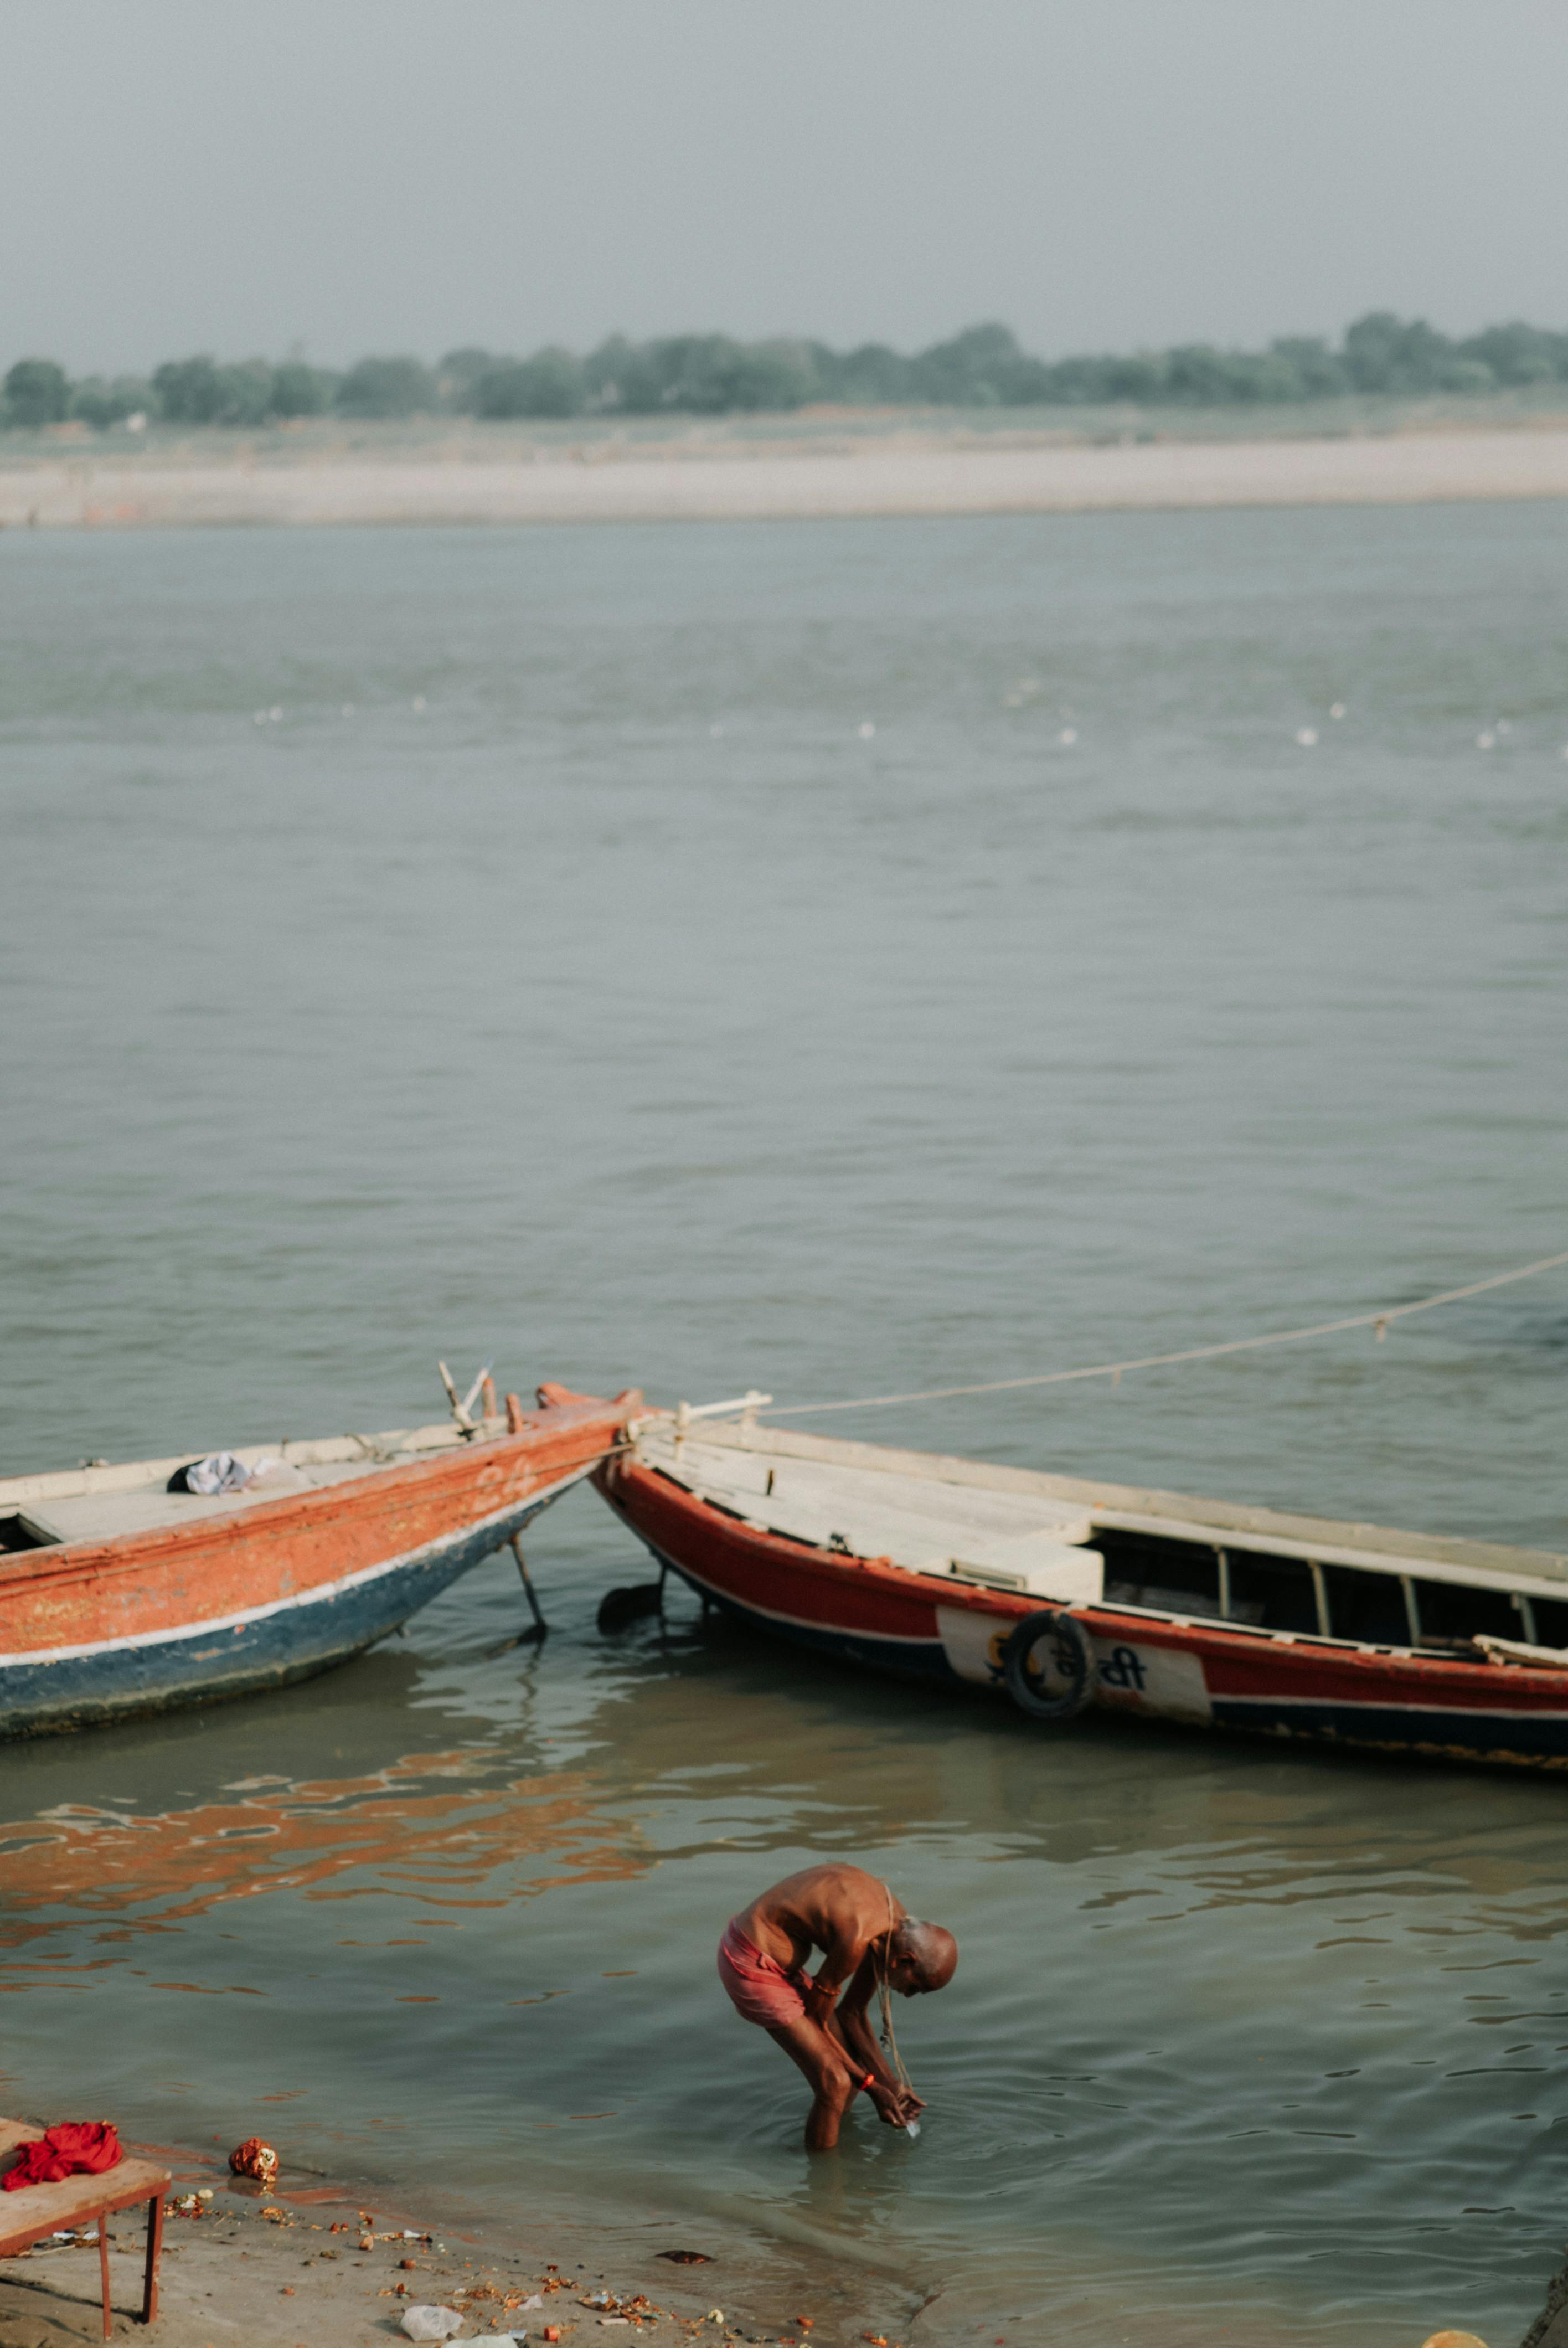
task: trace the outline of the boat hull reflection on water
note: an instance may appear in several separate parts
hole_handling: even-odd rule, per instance
[[[595,1471],[597,1488],[663,1565],[730,1614],[835,1659],[920,1678],[1003,1688],[1037,1718],[1063,1721],[1086,1709],[1439,1757],[1549,1767],[1568,1767],[1568,1560],[1551,1554],[1304,1518],[1171,1494],[708,1419],[696,1426],[662,1412],[633,1422],[628,1447]]]
[[[508,1399],[507,1416],[384,1435],[287,1443],[233,1454],[259,1479],[246,1488],[206,1494],[168,1488],[183,1460],[171,1458],[0,1479],[0,1736],[67,1729],[133,1713],[219,1699],[315,1674],[386,1635],[589,1473],[616,1443],[636,1394],[604,1401],[546,1385],[533,1412]]]

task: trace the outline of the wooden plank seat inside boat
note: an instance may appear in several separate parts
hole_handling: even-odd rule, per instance
[[[678,1441],[661,1427],[640,1434],[638,1449],[645,1459],[687,1488],[754,1527],[804,1542],[866,1557],[883,1557],[906,1569],[1087,1603],[1102,1592],[1101,1556],[1091,1548],[1091,1516],[1082,1506],[1042,1497],[981,1491],[871,1468],[760,1456],[682,1437]]]
[[[38,2183],[0,2195],[0,2258],[11,2258],[57,2233],[77,2230],[94,2220],[97,2221],[104,2339],[111,2337],[108,2219],[116,2212],[146,2201],[148,2209],[141,2321],[149,2324],[156,2317],[164,2199],[172,2180],[169,2170],[153,2162],[127,2157],[110,2169],[96,2174],[77,2174],[53,2183]],[[0,2175],[15,2165],[20,2146],[43,2135],[43,2128],[32,2122],[0,2118]]]
[[[421,1457],[458,1447],[465,1439],[456,1425],[440,1424],[374,1436],[306,1439],[237,1448],[232,1455],[250,1469],[262,1469],[261,1480],[236,1491],[208,1495],[167,1489],[170,1475],[200,1454],[190,1453],[152,1461],[89,1466],[0,1479],[0,1552],[108,1540],[221,1517],[288,1497],[363,1478],[381,1469],[411,1465]],[[493,1435],[501,1424],[497,1422],[480,1430]]]
[[[46,1537],[46,1544],[97,1540],[227,1515],[288,1496],[363,1478],[377,1465],[363,1458],[352,1463],[318,1463],[303,1468],[289,1466],[284,1472],[237,1491],[209,1495],[167,1490],[167,1481],[138,1489],[81,1493],[35,1502],[17,1512],[28,1530]]]

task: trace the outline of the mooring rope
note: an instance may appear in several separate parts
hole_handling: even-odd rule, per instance
[[[1320,1338],[1370,1326],[1381,1343],[1391,1322],[1444,1306],[1502,1286],[1537,1276],[1568,1262],[1567,1250],[1471,1283],[1409,1303],[1310,1325],[1120,1361],[989,1382],[820,1403],[762,1406],[757,1415],[771,1417],[834,1412],[903,1405],[1003,1392],[1105,1377],[1118,1383],[1123,1374]]]
[[[888,1908],[888,1925],[885,1935],[882,1962],[876,1969],[881,2028],[880,2036],[882,2046],[890,2055],[896,2076],[904,2091],[914,2094],[913,2085],[897,2045],[892,2014],[891,1991],[887,1974],[896,1924],[892,1913],[893,1902],[890,1889],[883,1884]],[[909,2132],[918,2134],[917,2122]]]

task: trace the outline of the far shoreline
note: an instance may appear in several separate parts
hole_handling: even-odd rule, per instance
[[[896,518],[1512,501],[1568,499],[1568,415],[1547,411],[1508,421],[1461,421],[1450,414],[1391,417],[1378,424],[1266,433],[1103,430],[1002,417],[845,418],[842,416],[664,422],[658,429],[483,434],[433,425],[242,437],[211,432],[138,445],[122,434],[0,446],[0,529],[90,530],[248,527],[509,526],[543,523]]]

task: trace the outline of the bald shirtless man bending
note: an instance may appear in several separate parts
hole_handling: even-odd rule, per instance
[[[806,1868],[774,1886],[732,1920],[720,1944],[718,1968],[724,1988],[743,2018],[764,2027],[803,2072],[815,2091],[804,2139],[814,2151],[835,2147],[843,2116],[856,2092],[867,2092],[884,2123],[901,2129],[925,2107],[921,2100],[901,2085],[878,2050],[867,2016],[868,2001],[881,1981],[905,1998],[941,1989],[953,1977],[958,1944],[945,1929],[913,1920],[881,1881],[854,1865],[825,1864]],[[822,1951],[824,1960],[814,1978],[804,1970],[812,1950]]]

